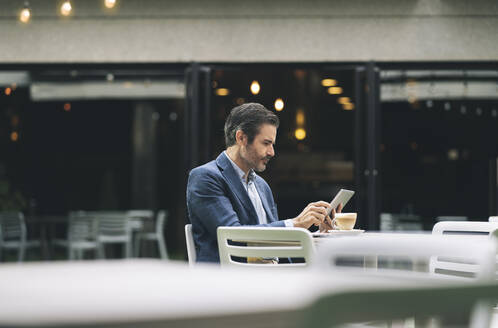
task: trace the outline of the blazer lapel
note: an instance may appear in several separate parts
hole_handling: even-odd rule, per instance
[[[249,197],[247,192],[244,187],[240,178],[229,160],[224,153],[221,153],[216,160],[218,166],[220,167],[222,175],[227,179],[229,187],[239,200],[248,212],[249,220],[253,222],[247,222],[257,224],[258,222],[256,211]]]

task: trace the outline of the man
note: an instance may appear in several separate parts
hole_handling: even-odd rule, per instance
[[[226,148],[215,160],[194,169],[190,172],[187,188],[187,208],[192,227],[197,253],[197,262],[219,262],[219,257],[217,241],[217,226],[233,226],[248,225],[274,227],[297,227],[308,228],[313,225],[320,226],[320,230],[331,229],[331,219],[326,215],[329,204],[323,201],[311,203],[295,218],[279,221],[276,207],[271,190],[267,183],[255,173],[264,171],[270,159],[275,155],[274,148],[279,120],[277,116],[260,104],[250,103],[233,108],[226,120],[224,128]],[[332,218],[336,212],[332,210]]]

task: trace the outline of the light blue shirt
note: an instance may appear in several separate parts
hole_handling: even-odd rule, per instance
[[[267,216],[262,203],[261,199],[254,182],[255,176],[256,174],[252,168],[248,173],[247,179],[244,178],[245,174],[243,170],[234,162],[231,159],[225,151],[224,153],[231,163],[235,170],[239,176],[243,185],[248,193],[248,195],[256,211],[258,218],[260,224],[268,224]],[[293,227],[292,218],[284,221],[285,227]]]

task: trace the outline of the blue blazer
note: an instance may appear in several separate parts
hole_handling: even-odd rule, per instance
[[[260,224],[255,209],[241,180],[226,154],[221,153],[217,159],[192,170],[189,175],[187,189],[187,209],[193,232],[198,262],[220,262],[217,241],[217,226],[237,226],[246,225],[280,227],[285,227],[284,221],[278,221],[277,210],[270,187],[263,178],[256,175],[254,182],[267,216],[268,224]]]

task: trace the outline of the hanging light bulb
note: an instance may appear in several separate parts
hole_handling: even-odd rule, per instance
[[[105,0],[104,3],[105,7],[110,9],[114,8],[116,4],[116,0]]]
[[[64,16],[69,16],[71,14],[72,10],[72,6],[69,0],[67,0],[61,5],[60,10],[61,14]]]
[[[24,6],[20,13],[19,20],[23,23],[28,23],[30,19],[31,15],[31,11],[29,5],[30,4],[26,1],[24,4]]]
[[[251,84],[250,89],[252,93],[252,94],[257,95],[255,94],[259,94],[260,90],[260,85],[258,81],[254,80]]]
[[[275,101],[274,106],[276,111],[282,111],[284,108],[284,102],[281,98],[277,98]]]

